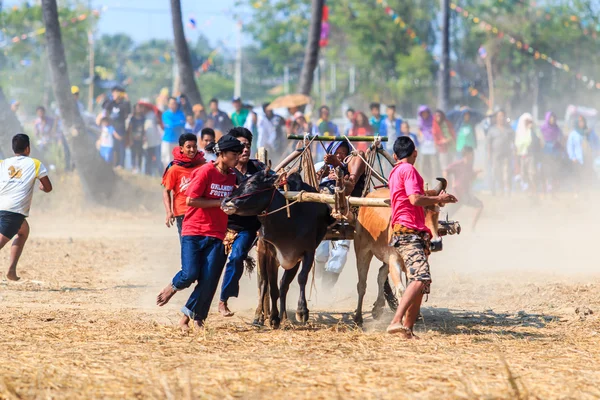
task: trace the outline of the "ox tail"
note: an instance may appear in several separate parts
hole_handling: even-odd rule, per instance
[[[245,269],[249,276],[253,273],[256,267],[256,262],[254,258],[250,256],[248,256],[244,261]]]
[[[316,284],[316,263],[313,259],[313,263],[311,269],[312,275],[310,288],[309,295],[309,299],[307,300],[311,300],[312,298],[313,291],[314,289],[315,295],[317,295]]]
[[[256,267],[256,262],[254,258],[249,255],[250,251],[257,245],[259,237],[257,236],[248,251],[248,254],[244,260],[245,269],[249,276],[253,273]]]

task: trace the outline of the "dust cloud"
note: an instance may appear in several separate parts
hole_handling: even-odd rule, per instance
[[[541,199],[518,193],[509,198],[480,195],[486,208],[475,232],[469,227],[475,211],[465,207],[449,217],[461,221],[463,231],[461,235],[444,237],[444,251],[431,256],[433,280],[432,293],[424,307],[510,307],[510,296],[535,296],[525,284],[562,283],[579,283],[598,278],[600,274],[595,260],[596,231],[600,218],[594,207],[600,197],[595,193],[588,193],[577,199],[568,193],[558,193],[553,197]],[[179,293],[162,312],[155,305],[155,295],[169,282],[180,267],[180,253],[176,228],[165,228],[159,193],[155,199],[157,208],[125,211],[85,206],[83,202],[77,202],[70,192],[77,192],[69,182],[58,183],[54,199],[36,195],[31,221],[33,240],[44,240],[97,241],[127,246],[126,257],[113,259],[114,269],[96,272],[98,277],[108,274],[115,275],[123,284],[138,288],[135,302],[114,299],[114,306],[157,311],[172,319],[187,297],[187,292]],[[353,247],[351,248],[347,263],[335,287],[330,289],[323,288],[319,278],[312,275],[309,280],[309,309],[351,314],[357,305],[357,273]],[[252,319],[257,303],[256,273],[242,276],[240,297],[230,300],[230,307],[243,319]],[[377,294],[376,274],[382,262],[373,258],[370,269],[364,306],[365,313],[369,312]],[[299,292],[295,281],[288,296],[287,310],[295,310]],[[103,254],[90,254],[89,263],[93,266]],[[63,199],[72,199],[66,208]]]

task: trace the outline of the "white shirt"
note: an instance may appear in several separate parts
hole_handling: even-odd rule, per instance
[[[215,161],[217,160],[217,158],[216,154],[207,152],[206,150],[199,148],[198,150],[203,152],[205,160],[208,162]]]
[[[273,123],[268,119],[264,113],[258,115],[257,129],[258,133],[257,144],[257,148],[264,147],[272,147],[275,142],[277,134],[276,129]]]
[[[115,147],[114,146],[114,136],[113,138],[114,128],[111,126],[106,126],[101,128],[100,141],[100,147],[111,148]]]
[[[145,126],[144,124],[146,135],[146,147],[151,148],[156,147],[161,145],[163,133],[161,132],[162,130],[158,124],[156,116],[153,112],[148,112],[145,116]]]
[[[47,171],[45,167],[39,160],[25,156],[20,155],[0,161],[0,210],[21,214],[25,216],[29,215],[33,194],[33,190],[36,180],[47,176]]]

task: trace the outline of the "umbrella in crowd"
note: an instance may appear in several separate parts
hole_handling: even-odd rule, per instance
[[[267,107],[270,111],[278,108],[289,108],[300,107],[309,104],[311,100],[310,97],[302,94],[290,94],[288,95],[281,96],[277,98]]]

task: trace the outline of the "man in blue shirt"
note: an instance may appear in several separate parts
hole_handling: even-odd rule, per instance
[[[312,134],[314,135],[335,137],[339,136],[339,129],[337,125],[330,121],[330,110],[328,106],[324,105],[319,108],[319,118],[317,122],[313,127]],[[317,145],[316,148],[315,157],[318,159],[322,159],[325,155],[322,149],[322,146]]]
[[[396,116],[396,105],[388,105],[386,111],[386,117],[384,121],[388,138],[387,148],[393,152],[393,145],[397,137],[401,136],[401,127],[403,119]]]
[[[172,159],[172,153],[174,148],[178,146],[179,137],[183,134],[186,122],[186,118],[184,113],[180,108],[176,98],[170,97],[168,103],[168,108],[162,115],[162,119],[164,127],[164,133],[161,145],[161,160],[164,165],[168,165]]]
[[[114,150],[116,158],[116,165],[120,167],[125,167],[125,152],[127,137],[126,122],[131,112],[131,105],[126,96],[125,89],[119,86],[115,86],[112,90],[112,99],[106,102],[103,107],[104,109],[104,116],[109,118],[114,129],[121,139],[117,139],[114,144]]]
[[[374,135],[384,136],[383,137],[387,136],[386,124],[384,123],[385,119],[380,112],[380,103],[371,103],[370,108],[372,116],[369,120],[369,122],[373,129]]]
[[[233,124],[230,118],[226,113],[219,109],[219,103],[217,99],[213,97],[209,103],[210,112],[208,115],[208,126],[212,128],[216,131],[220,131],[223,135],[228,134],[229,130],[233,128]]]

